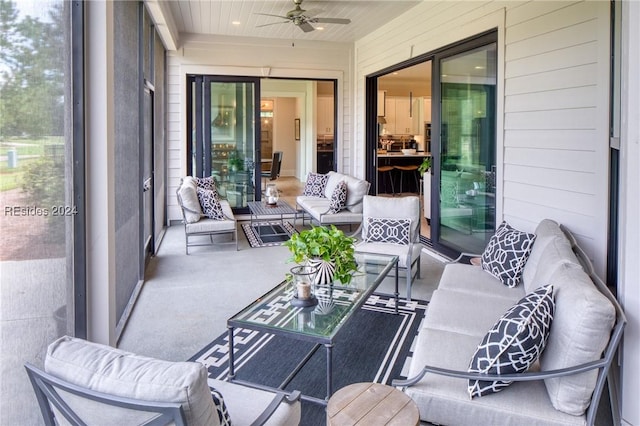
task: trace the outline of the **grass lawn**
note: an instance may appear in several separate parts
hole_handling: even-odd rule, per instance
[[[0,158],[3,158],[0,162],[0,191],[6,191],[20,187],[22,182],[22,176],[25,166],[31,162],[35,161],[40,157],[46,153],[46,146],[64,146],[64,137],[45,137],[40,139],[14,138],[3,139],[0,143]],[[17,167],[10,168],[8,162],[8,150],[16,149],[18,157]]]

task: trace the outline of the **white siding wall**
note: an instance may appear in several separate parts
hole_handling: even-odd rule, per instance
[[[295,47],[291,47],[291,41],[191,36],[185,39],[181,49],[168,54],[167,124],[168,152],[168,186],[167,191],[168,221],[179,221],[182,217],[176,202],[175,192],[181,179],[186,173],[187,156],[186,143],[186,73],[203,74],[255,76],[269,76],[273,77],[338,79],[338,136],[340,155],[343,160],[339,163],[340,170],[348,173],[350,169],[351,126],[349,118],[352,114],[350,102],[353,51],[350,45],[330,43],[296,41]]]
[[[386,67],[493,28],[498,28],[498,178],[500,183],[497,204],[498,220],[503,218],[520,229],[533,231],[540,219],[551,218],[568,226],[591,256],[600,275],[604,274],[607,242],[608,191],[609,29],[609,2],[516,2],[425,2],[355,44],[355,127],[354,137],[356,174],[364,174],[364,138],[365,76]]]

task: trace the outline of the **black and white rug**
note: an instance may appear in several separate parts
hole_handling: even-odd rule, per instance
[[[426,311],[428,302],[400,300],[399,315],[394,315],[394,300],[388,296],[373,294],[338,334],[333,349],[333,391],[352,383],[363,382],[374,382],[390,384],[393,379],[405,378],[412,352],[412,344]],[[234,340],[236,378],[277,388],[298,363],[312,348],[313,344],[275,335],[243,329],[235,329]],[[285,389],[290,390],[299,390],[304,394],[323,399],[326,395],[326,351],[321,347]],[[225,379],[228,373],[228,338],[226,332],[189,360],[206,364],[210,378]],[[302,425],[324,425],[326,421],[324,407],[303,401]]]
[[[251,247],[264,247],[281,245],[285,241],[289,240],[290,236],[296,231],[292,224],[286,221],[262,221],[264,222],[243,223],[242,228]]]

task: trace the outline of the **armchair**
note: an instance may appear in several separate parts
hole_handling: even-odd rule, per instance
[[[45,361],[45,372],[29,364],[25,365],[36,395],[46,425],[65,424],[79,425],[88,424],[203,425],[219,425],[224,414],[229,416],[232,423],[242,425],[297,425],[300,421],[300,395],[297,391],[289,394],[283,392],[273,393],[207,378],[206,368],[200,364],[192,362],[169,362],[136,355],[125,351],[71,337],[65,336],[50,344]],[[218,399],[218,405],[213,401],[212,392]],[[220,405],[228,410],[220,410]]]
[[[224,217],[220,220],[207,218],[203,212],[197,194],[197,184],[195,178],[188,176],[182,179],[180,186],[176,190],[177,200],[182,212],[185,231],[185,249],[187,256],[189,253],[189,247],[214,244],[213,236],[220,234],[231,234],[232,239],[231,243],[235,244],[238,251],[238,244],[236,220],[228,200],[220,200],[220,204],[222,211]],[[192,237],[209,236],[209,243],[204,243],[200,242],[196,243],[190,241]]]
[[[362,252],[395,255],[399,256],[398,267],[405,270],[406,280],[406,294],[407,300],[411,300],[411,287],[415,277],[420,278],[420,258],[422,246],[419,240],[420,230],[420,211],[419,198],[414,196],[395,198],[365,195],[363,201],[363,218],[362,223],[356,234],[360,233],[361,240],[355,247],[355,252]]]

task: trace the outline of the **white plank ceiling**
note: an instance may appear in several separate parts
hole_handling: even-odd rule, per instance
[[[421,1],[389,0],[385,1],[377,0],[372,1],[358,0],[304,0],[302,4],[306,16],[314,18],[344,18],[352,20],[350,24],[316,23],[312,24],[316,29],[310,32],[304,32],[292,22],[278,17],[259,15],[264,14],[283,16],[296,7],[293,0],[264,0],[260,1],[242,0],[171,0],[162,2],[169,9],[180,35],[195,34],[254,37],[279,39],[310,40],[351,43],[367,34],[418,4]]]

